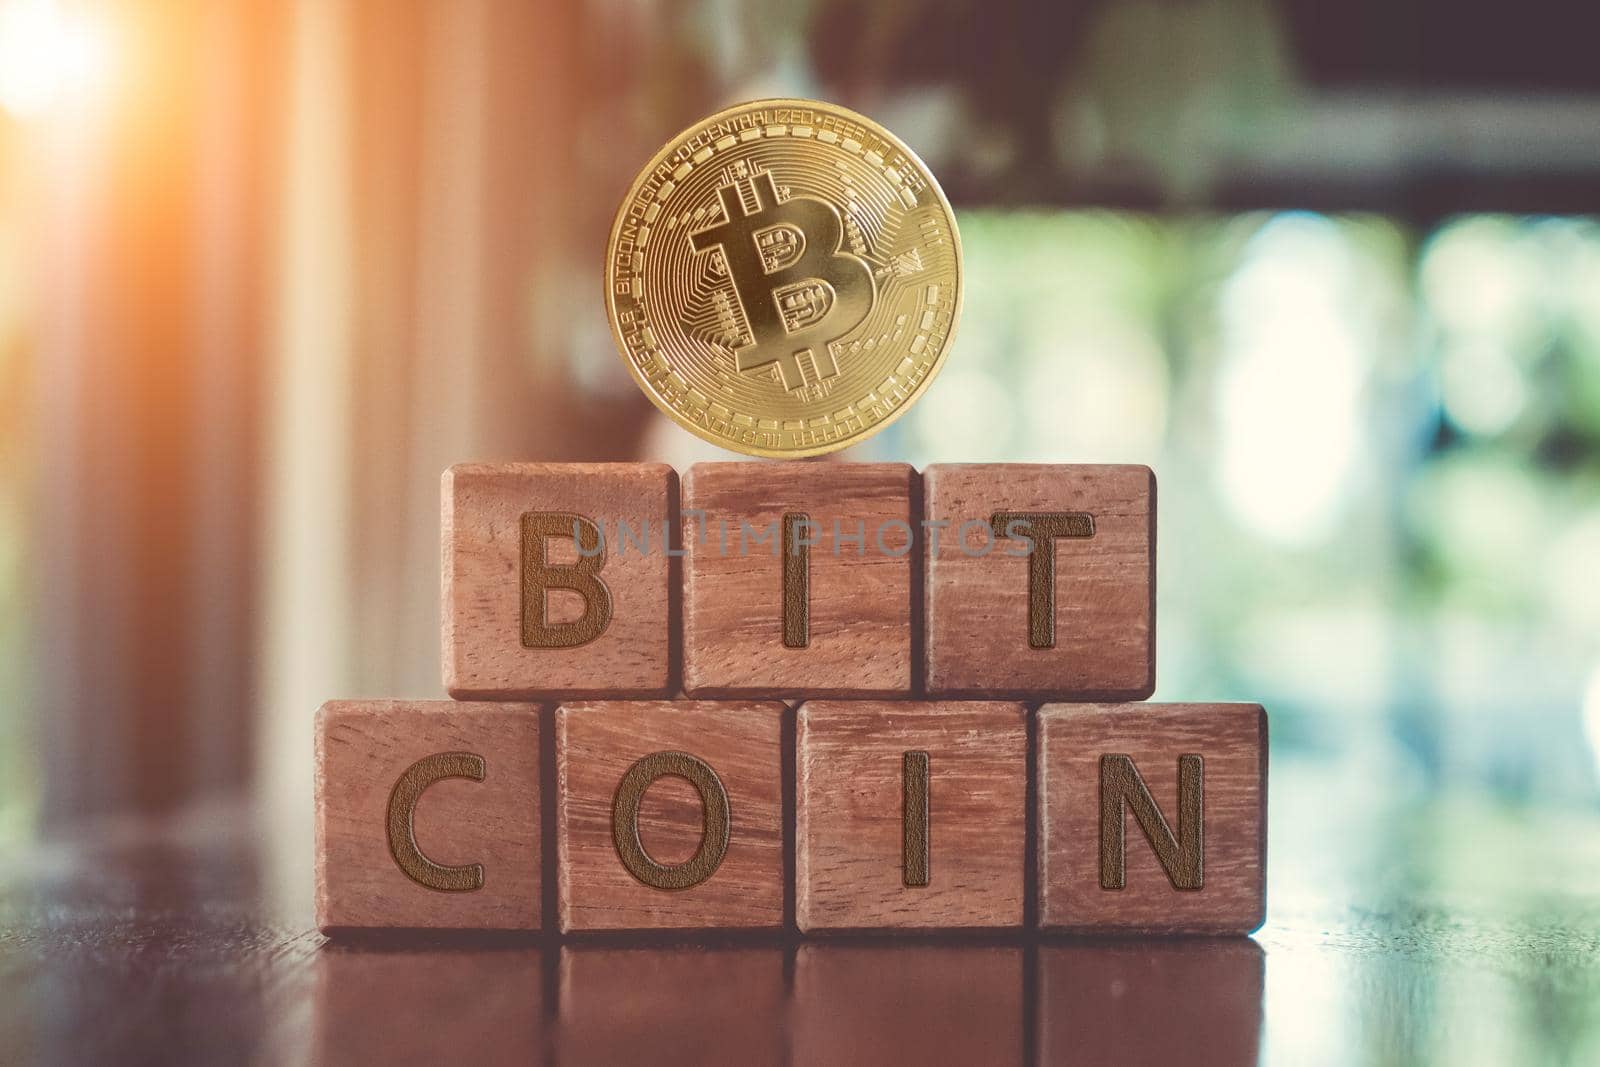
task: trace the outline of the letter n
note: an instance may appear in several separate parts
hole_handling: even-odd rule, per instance
[[[1203,886],[1204,782],[1203,758],[1198,755],[1181,755],[1178,760],[1178,822],[1176,835],[1155,801],[1130,756],[1110,753],[1100,758],[1100,886],[1106,890],[1122,890],[1126,883],[1125,831],[1126,815],[1129,808],[1172,885],[1177,890],[1200,890]]]

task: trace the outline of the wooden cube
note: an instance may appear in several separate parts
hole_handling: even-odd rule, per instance
[[[714,463],[693,466],[684,479],[684,689],[695,696],[840,697],[910,694],[913,685],[912,632],[915,471],[905,464],[791,463]]]
[[[924,472],[924,515],[926,688],[929,696],[1117,700],[1144,700],[1154,689],[1155,485],[1153,473],[1145,466],[976,464],[931,466]]]
[[[617,696],[665,696],[674,691],[672,638],[675,559],[669,555],[668,536],[676,527],[676,473],[667,465],[636,463],[459,464],[443,475],[442,639],[445,688],[456,698],[526,699]]]
[[[560,952],[560,1040],[556,1062],[604,1064],[783,1064],[787,996],[784,950],[780,945],[700,948],[619,946],[565,945]]]
[[[1267,741],[1266,712],[1255,704],[1101,705],[1047,705],[1039,711],[1037,770],[1039,915],[1043,927],[1080,931],[1239,934],[1253,932],[1264,920]]]
[[[1088,939],[1071,944],[1041,946],[1038,958],[1038,1063],[1127,1064],[1178,1064],[1182,1063],[1249,1064],[1258,1063],[1263,991],[1263,953],[1254,941],[1244,938],[1140,939]]]
[[[819,942],[800,946],[796,957],[793,1005],[794,1048],[788,1062],[804,1064],[1026,1064],[1024,993],[1024,954],[1021,948],[1000,946],[870,945]]]
[[[788,710],[779,702],[580,702],[561,706],[556,713],[558,880],[560,924],[562,931],[689,928],[778,928],[784,922],[784,847],[782,721]]]
[[[369,945],[326,944],[310,953],[317,981],[311,1003],[313,1044],[306,1050],[270,1042],[242,1057],[221,1047],[214,1056],[229,1059],[285,1058],[319,1064],[540,1063],[546,1054],[546,1016],[539,1010],[544,994],[544,953],[537,946],[496,943],[429,945],[403,941],[384,945],[377,952]],[[226,1026],[210,1032],[226,1043]],[[276,1055],[261,1055],[270,1046]]]
[[[389,927],[536,930],[541,923],[539,717],[537,705],[397,701],[335,701],[324,704],[316,719],[316,922],[323,931]]]
[[[1025,877],[1027,758],[1026,708],[1019,704],[992,702],[809,702],[798,711],[796,754],[796,919],[801,930],[950,930],[1018,927],[1022,924]]]

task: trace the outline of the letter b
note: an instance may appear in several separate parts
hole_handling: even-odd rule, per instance
[[[587,517],[565,512],[528,512],[522,516],[521,560],[522,564],[522,643],[525,648],[562,649],[580,646],[600,637],[612,618],[611,592],[598,575],[606,560],[604,540],[599,527]],[[573,621],[553,623],[548,620],[548,590],[563,589],[577,593],[585,603],[582,616]],[[554,536],[574,540],[579,551],[577,560],[570,564],[550,564],[547,557],[547,541]]]

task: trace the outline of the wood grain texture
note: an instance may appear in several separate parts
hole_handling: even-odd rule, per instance
[[[913,945],[872,945],[812,943],[799,947],[795,964],[792,1064],[1026,1064],[1024,1033],[1024,952],[1017,947]]]
[[[676,523],[676,474],[668,465],[639,463],[460,464],[444,472],[442,483],[442,644],[445,688],[459,699],[561,699],[570,697],[665,696],[674,690],[671,636],[675,567],[660,539]],[[596,576],[611,593],[611,618],[601,635],[572,648],[528,648],[523,645],[522,515],[540,511],[582,514],[605,531],[606,558]],[[567,622],[584,616],[579,594],[558,589],[546,594],[550,622]],[[550,563],[570,564],[578,557],[571,537],[548,539]],[[650,551],[617,542],[619,521],[636,534],[649,524]]]
[[[911,505],[915,471],[905,464],[794,463],[718,463],[694,465],[684,477],[684,689],[696,696],[829,697],[909,695],[912,688],[912,546],[906,530],[916,524]],[[820,542],[809,549],[809,640],[805,647],[785,647],[783,621],[783,561],[776,535],[770,545],[740,542],[740,524],[777,531],[786,512],[805,513],[818,528]],[[851,535],[865,529],[864,547],[835,538],[835,532]],[[708,534],[701,539],[694,509],[705,513]]]
[[[1253,932],[1264,920],[1267,735],[1266,712],[1255,704],[1047,705],[1039,710],[1037,770],[1039,906],[1040,926],[1078,931],[1237,934]],[[1102,889],[1100,874],[1100,767],[1102,755],[1129,755],[1172,831],[1178,831],[1178,765],[1180,756],[1198,755],[1204,760],[1203,887],[1197,890],[1175,889],[1131,811],[1124,818],[1126,883],[1121,890]]]
[[[1600,974],[1593,887],[1600,883],[1600,810],[1553,801],[1506,808],[1501,797],[1452,782],[1436,793],[1425,776],[1412,788],[1379,790],[1308,759],[1274,777],[1272,801],[1287,828],[1272,859],[1280,872],[1262,964],[1272,995],[1262,999],[1262,971],[1217,950],[1252,945],[1244,938],[1052,938],[1042,946],[999,946],[1039,959],[1039,995],[1022,1017],[987,1007],[1021,995],[1023,972],[979,963],[980,944],[812,939],[799,945],[786,1002],[751,997],[748,1023],[823,1053],[852,1033],[872,1063],[901,1062],[892,1050],[934,1051],[922,1062],[1140,1064],[1228,1067],[1257,1062],[1241,1049],[1240,1032],[1259,1033],[1269,1062],[1321,1063],[1350,1048],[1376,1064],[1416,1063],[1420,1050],[1472,1048],[1467,1060],[1500,1063],[1580,1062],[1600,1033],[1593,1000]],[[290,811],[220,794],[181,811],[63,825],[37,846],[13,847],[0,870],[1,1060],[25,1064],[436,1063],[556,1062],[556,1049],[586,1046],[587,1036],[559,1032],[579,1021],[554,1004],[556,947],[532,948],[521,938],[417,935],[326,940],[313,927],[310,833]],[[1129,1026],[1164,1026],[1184,1040],[1182,1059],[1136,1055],[1161,1043],[1155,1033],[1129,1043]],[[684,954],[705,952],[706,938],[663,938],[647,949],[668,969]],[[815,960],[875,949],[881,962],[861,980],[848,965],[813,969]],[[1441,862],[1437,842],[1460,842],[1470,840],[1471,862]],[[679,990],[682,1013],[704,1011],[705,989],[689,984]],[[849,1056],[790,1056],[793,1064],[850,1062]],[[1032,1020],[1033,1057],[1014,1052]],[[1090,1056],[1089,1051],[1126,1047],[1125,1057]],[[713,1033],[707,1062],[725,1062]],[[1109,941],[1125,953],[1108,959],[1098,949]],[[797,951],[774,938],[775,954]],[[584,1012],[582,1026],[607,1022]]]
[[[972,464],[930,466],[924,473],[924,515],[930,523],[946,523],[935,547],[932,532],[924,540],[926,689],[929,696],[1099,700],[1146,699],[1154,689],[1155,481],[1149,467],[1129,465]],[[1092,515],[1093,536],[1055,539],[1054,648],[1030,646],[1029,567],[1025,543],[1008,538],[988,541],[987,525],[997,512],[1066,512]]]
[[[443,946],[388,939],[379,952],[366,945],[327,944],[315,954],[311,1046],[304,1062],[319,1064],[356,1064],[539,1063],[545,1054],[549,1024],[539,1009],[544,981],[541,950],[521,943],[505,944],[452,938]],[[124,1062],[143,1062],[137,1056]]]
[[[1019,927],[1022,923],[1025,878],[1027,757],[1026,710],[1021,704],[994,702],[811,702],[798,711],[796,769],[796,920],[801,930],[945,930]],[[903,881],[903,756],[908,750],[928,753],[929,884],[911,887]]]
[[[1068,945],[1044,945],[1038,950],[1039,1063],[1126,1064],[1253,1064],[1259,1062],[1264,970],[1263,951],[1254,941],[1244,938],[1144,939],[1088,939]]]
[[[560,924],[562,931],[741,928],[775,928],[782,925],[784,895],[781,725],[786,709],[779,702],[641,701],[572,703],[559,707],[556,714],[558,876]],[[709,880],[678,890],[652,888],[624,868],[613,835],[613,803],[624,775],[641,758],[666,750],[689,753],[710,765],[727,793],[730,826],[726,853]],[[639,811],[639,840],[650,857],[660,864],[682,864],[695,855],[702,842],[705,812],[699,793],[685,780],[667,775],[648,787]]]
[[[560,953],[560,1036],[556,1062],[576,1064],[648,1064],[652,1067],[711,1064],[784,1064],[784,1027],[774,1024],[785,1013],[787,996],[784,949],[779,946],[705,948],[690,946],[658,948],[567,945]]]
[[[428,701],[335,701],[324,704],[317,715],[315,785],[315,901],[317,926],[325,932],[380,927],[535,930],[540,926],[539,714],[537,705]],[[427,786],[416,802],[413,824],[416,845],[426,858],[443,865],[483,865],[483,888],[469,891],[442,891],[419,884],[404,873],[391,852],[387,823],[391,794],[404,771],[426,756],[457,752],[476,754],[484,759],[484,780],[444,779]]]

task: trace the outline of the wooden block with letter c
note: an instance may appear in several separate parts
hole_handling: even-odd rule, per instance
[[[684,548],[684,692],[699,697],[834,697],[909,696],[913,688],[912,635],[915,471],[906,464],[827,463],[710,463],[693,466],[684,477],[682,527]]]
[[[639,463],[458,464],[443,474],[442,645],[445,688],[460,699],[557,699],[577,697],[660,697],[673,692],[672,634],[675,561],[669,539],[676,527],[676,474],[668,465]]]
[[[784,919],[784,843],[782,725],[787,709],[781,702],[685,701],[591,702],[564,704],[556,711],[558,900],[561,931],[741,928],[780,928]]]
[[[1149,467],[1129,465],[970,464],[930,466],[924,473],[924,516],[926,691],[932,697],[1082,700],[1142,700],[1154,689],[1155,479]]]
[[[796,766],[796,919],[802,931],[1013,929],[1022,925],[1026,859],[1027,722],[1023,704],[997,702],[810,701],[798,711]]]
[[[1041,927],[1098,933],[1246,934],[1260,927],[1265,913],[1267,726],[1265,711],[1256,704],[1058,704],[1039,709],[1037,768],[1039,918]]]
[[[316,919],[323,932],[369,928],[431,928],[536,930],[540,928],[539,710],[536,705],[420,701],[332,701],[320,708],[316,723],[315,816]]]

